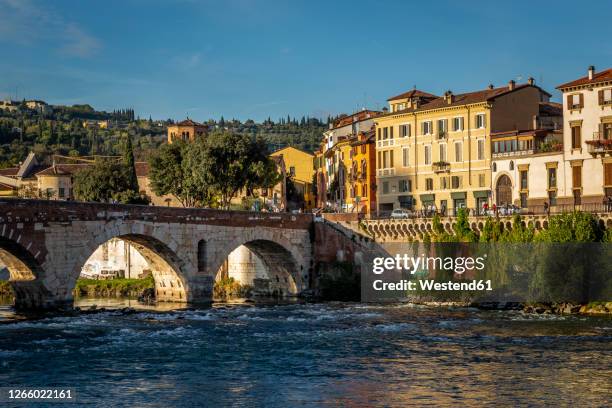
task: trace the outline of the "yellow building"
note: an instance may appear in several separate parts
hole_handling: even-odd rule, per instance
[[[407,93],[405,98],[394,97],[389,100],[390,112],[376,119],[377,175],[377,194],[378,210],[383,213],[399,207],[420,210],[433,209],[451,216],[458,207],[481,208],[485,202],[490,202],[492,184],[491,175],[491,133],[504,131],[533,129],[536,125],[541,101],[547,101],[551,95],[534,85],[531,78],[527,84],[517,85],[511,80],[507,86],[495,88],[491,85],[487,89],[469,93],[455,94],[448,90],[443,97],[432,98],[431,94],[415,90]]]
[[[311,210],[315,205],[315,199],[312,190],[312,184],[314,172],[314,164],[313,166],[314,155],[291,146],[287,146],[272,153],[270,157],[281,157],[284,163],[288,178],[292,180],[298,191],[304,199],[304,210]]]
[[[196,137],[203,136],[207,131],[207,126],[203,124],[198,123],[188,118],[187,119],[167,127],[167,131],[168,143],[172,143],[174,140],[193,141]]]
[[[369,132],[363,132],[351,138],[350,144],[351,148],[350,159],[351,160],[348,174],[349,186],[348,192],[352,202],[354,211],[369,214],[376,212],[376,162],[375,133],[373,129]]]

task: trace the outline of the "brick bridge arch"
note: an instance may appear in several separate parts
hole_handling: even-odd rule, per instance
[[[291,214],[236,212],[212,210],[31,200],[7,200],[0,200],[0,253],[11,272],[11,280],[18,297],[16,306],[26,308],[72,307],[72,291],[82,267],[98,246],[113,238],[123,239],[131,243],[153,267],[157,290],[160,300],[195,302],[208,302],[212,300],[212,290],[216,273],[227,255],[242,244],[251,249],[276,276],[291,278],[295,283],[295,293],[308,288],[313,261],[312,216],[305,214]],[[198,243],[205,239],[207,256],[204,264],[198,260]]]

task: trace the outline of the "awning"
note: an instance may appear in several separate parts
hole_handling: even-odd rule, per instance
[[[435,194],[421,194],[420,197],[421,201],[424,202],[430,202],[435,201]]]
[[[475,198],[488,198],[489,196],[489,190],[482,190],[480,191],[474,191],[473,194]]]
[[[399,203],[412,203],[413,199],[414,198],[410,195],[402,195],[398,196]]]
[[[467,193],[465,192],[451,192],[451,197],[453,200],[462,199],[466,199],[467,195]]]

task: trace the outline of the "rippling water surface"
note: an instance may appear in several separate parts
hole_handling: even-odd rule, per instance
[[[149,406],[153,407],[226,406],[265,407],[320,406],[452,406],[516,405],[555,406],[603,406],[610,402],[612,378],[612,320],[604,318],[523,315],[519,312],[491,312],[466,309],[436,309],[408,306],[371,306],[360,304],[290,304],[286,305],[220,305],[207,309],[171,311],[144,311],[132,314],[110,311],[72,317],[50,317],[0,325],[0,382],[4,386],[63,386],[76,388],[79,402],[91,406]],[[0,315],[12,316],[6,307]]]

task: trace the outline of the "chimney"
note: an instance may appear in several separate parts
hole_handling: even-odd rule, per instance
[[[388,108],[387,107],[383,107],[382,110],[385,115],[388,111]]]
[[[510,80],[508,84],[508,89],[511,91],[515,89],[515,84],[516,84],[514,80]]]
[[[494,85],[492,83],[488,85],[488,88],[489,90],[493,90],[494,89]]]
[[[412,108],[414,109],[418,109],[419,105],[419,99],[420,98],[417,97],[413,98],[411,102],[412,104]]]
[[[445,92],[444,97],[446,101],[448,104],[452,104],[454,101],[454,96],[451,90],[447,90],[449,91]]]
[[[535,81],[533,77],[529,77],[527,82],[528,82],[529,85],[532,86],[535,84]]]
[[[595,68],[592,64],[588,69],[588,79],[591,80],[593,79],[595,71]]]

